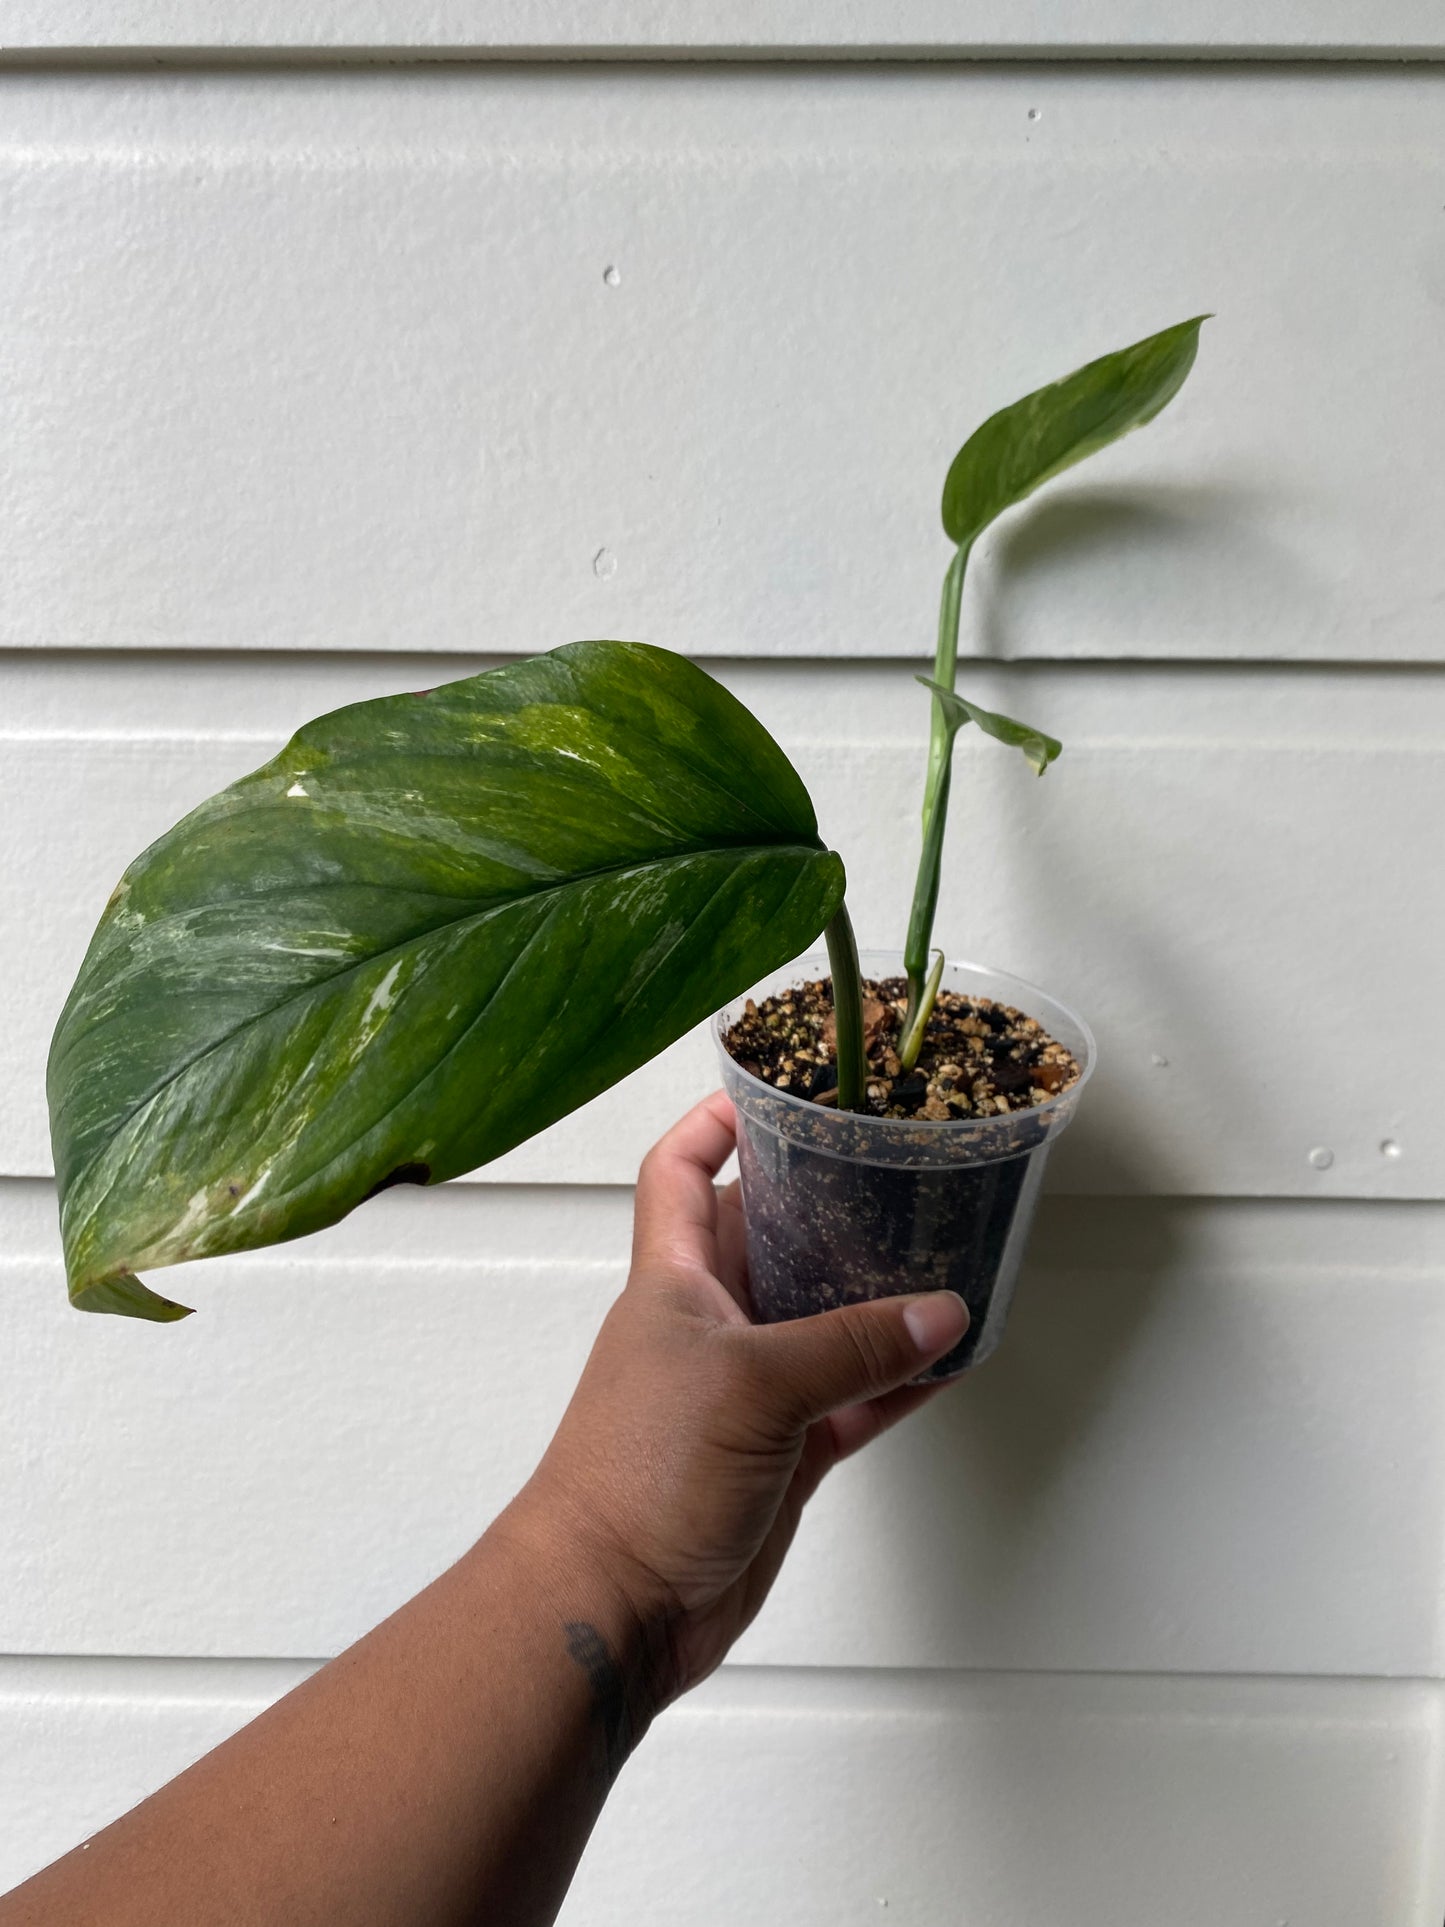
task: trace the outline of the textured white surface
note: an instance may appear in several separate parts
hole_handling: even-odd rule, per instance
[[[424,6],[409,0],[262,0],[137,0],[100,6],[93,0],[0,0],[0,54],[158,53],[163,56],[299,53],[369,59],[581,56],[695,59],[742,57],[1092,56],[1419,57],[1445,47],[1445,28],[1433,0],[1309,0],[1174,0],[1165,9],[1154,0],[850,0],[730,0],[726,8],[700,8],[694,0],[436,0]]]
[[[742,1919],[834,1927],[839,1923],[975,1921],[1102,1927],[1167,1920],[1171,1927],[1249,1927],[1295,1921],[1314,1927],[1439,1927],[1439,1890],[1429,1842],[1441,1748],[1438,1683],[1332,1682],[764,1672],[730,1668],[660,1722],[613,1792],[562,1918],[563,1927],[705,1927]],[[0,1845],[0,1882],[19,1876],[97,1828],[163,1773],[177,1770],[262,1707],[305,1669],[263,1665],[15,1663],[0,1666],[0,1796],[19,1823]]]
[[[570,1903],[569,1927],[964,1920],[982,1927],[1438,1927],[1445,1908],[1440,1682],[1445,1670],[1445,1131],[1435,1099],[1445,797],[1442,70],[1438,66],[1082,64],[1093,53],[1410,54],[1442,45],[1438,5],[1252,0],[739,5],[701,17],[671,0],[207,7],[0,3],[0,855],[0,1091],[0,1885],[69,1844],[223,1735],[456,1553],[528,1472],[621,1275],[636,1157],[712,1072],[696,1040],[473,1184],[386,1195],[317,1240],[170,1275],[200,1313],[171,1330],[71,1314],[63,1299],[40,1087],[49,1029],[105,894],[142,842],[321,710],[590,633],[635,634],[703,656],[797,756],[851,876],[864,941],[897,941],[916,833],[921,692],[941,561],[935,502],[948,454],[983,413],[1081,357],[1211,306],[1198,372],[1169,416],[1011,519],[979,559],[966,616],[973,693],[1061,733],[1066,758],[1038,785],[1000,754],[963,757],[940,933],[1075,999],[1099,1026],[1105,1067],[1055,1165],[1006,1346],[981,1373],[825,1487],[741,1663],[664,1722],[620,1784]],[[579,52],[744,56],[729,66],[283,67],[285,48],[360,57]],[[1049,66],[776,64],[781,54],[978,54],[1005,36]],[[212,49],[257,61],[231,72],[145,72],[124,54]],[[44,73],[46,52],[114,55],[107,71]]]
[[[1006,656],[1442,660],[1445,366],[1438,352],[1445,236],[1433,172],[1445,106],[1441,69],[1184,72],[1175,69],[607,71],[577,68],[0,78],[0,336],[3,340],[0,645],[525,651],[574,635],[628,635],[703,655],[888,656],[930,648],[945,551],[936,516],[943,473],[963,436],[997,407],[1082,361],[1188,315],[1214,309],[1191,384],[1167,415],[1007,518],[979,548],[967,646]]]
[[[1144,1204],[1055,1200],[1046,1206],[1003,1349],[976,1378],[833,1479],[811,1512],[773,1600],[739,1652],[766,1663],[1426,1675],[1439,1669],[1445,1552],[1445,1212],[1434,1206]],[[186,1324],[163,1330],[69,1311],[42,1185],[0,1187],[10,1343],[0,1382],[0,1537],[13,1563],[0,1595],[0,1650],[298,1656],[334,1651],[455,1556],[529,1472],[566,1400],[596,1324],[621,1281],[627,1238],[626,1194],[498,1187],[386,1193],[326,1239],[170,1272],[173,1289],[201,1307]]]

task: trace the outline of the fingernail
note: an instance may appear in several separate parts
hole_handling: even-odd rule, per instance
[[[918,1298],[905,1309],[904,1321],[911,1337],[921,1354],[932,1355],[946,1350],[962,1338],[969,1324],[969,1313],[964,1301],[953,1291],[939,1291]]]

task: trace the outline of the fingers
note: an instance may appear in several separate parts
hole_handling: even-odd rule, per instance
[[[761,1379],[763,1392],[786,1422],[802,1426],[896,1391],[960,1342],[969,1323],[968,1309],[954,1292],[935,1292],[877,1300],[771,1326],[755,1327],[738,1338],[753,1348],[753,1364]],[[866,1422],[850,1418],[842,1425],[839,1446]]]
[[[718,1206],[713,1180],[735,1146],[736,1130],[732,1105],[721,1091],[700,1102],[663,1136],[644,1159],[637,1183],[634,1211],[633,1265],[659,1265],[713,1268]]]
[[[739,1183],[735,1180],[719,1191],[717,1198],[717,1254],[716,1275],[737,1306],[749,1316],[751,1311],[748,1293],[746,1247],[746,1229]]]

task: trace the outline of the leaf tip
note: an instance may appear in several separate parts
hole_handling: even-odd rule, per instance
[[[126,1271],[101,1279],[72,1282],[69,1293],[72,1306],[82,1311],[134,1317],[153,1322],[172,1323],[192,1315],[193,1309],[166,1298],[147,1287],[132,1272]]]

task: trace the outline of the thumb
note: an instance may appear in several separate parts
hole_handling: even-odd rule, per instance
[[[950,1291],[935,1291],[864,1302],[799,1319],[753,1328],[756,1356],[767,1389],[790,1421],[804,1427],[840,1408],[880,1396],[908,1382],[958,1343],[969,1326],[969,1313],[961,1297]]]

